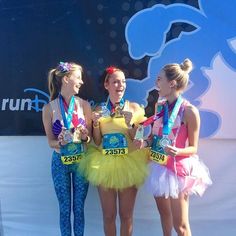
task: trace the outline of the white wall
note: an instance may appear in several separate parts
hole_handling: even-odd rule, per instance
[[[60,235],[59,231],[58,216],[59,216],[57,202],[52,183],[50,170],[52,150],[48,148],[47,141],[44,136],[20,137],[2,137],[0,139],[0,236],[55,236]],[[209,188],[203,197],[191,197],[190,216],[193,233],[194,236],[214,235],[236,235],[236,173],[235,169],[236,163],[236,140],[225,140],[209,139],[207,140],[200,140],[199,149],[199,155],[209,167],[213,181],[213,186]],[[153,235],[161,235],[159,219],[154,203],[153,198],[141,189],[137,198],[135,211],[134,236]],[[85,236],[103,235],[102,228],[102,219],[98,196],[95,188],[90,187],[86,203],[86,223]]]

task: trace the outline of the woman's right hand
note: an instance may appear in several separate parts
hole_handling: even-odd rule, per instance
[[[67,144],[67,143],[64,139],[64,137],[66,129],[65,127],[62,127],[62,130],[58,136],[58,138],[60,145],[64,145],[63,146]]]
[[[102,116],[102,114],[98,112],[94,111],[93,113],[92,111],[92,117],[93,125],[95,126],[99,126],[99,120]]]

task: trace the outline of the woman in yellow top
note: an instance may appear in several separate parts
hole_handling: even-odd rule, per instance
[[[132,234],[133,210],[138,187],[143,183],[147,175],[146,150],[136,150],[133,140],[137,129],[137,125],[145,119],[144,110],[140,105],[124,100],[123,98],[126,87],[126,81],[124,73],[119,69],[115,67],[108,67],[104,74],[104,86],[109,95],[106,103],[96,108],[92,115],[93,125],[93,135],[94,143],[98,146],[90,153],[91,158],[89,166],[87,170],[87,177],[90,182],[98,187],[103,214],[104,231],[106,236],[116,235],[116,227],[115,222],[117,211],[117,198],[119,203],[120,229],[120,235],[124,235],[128,236]]]

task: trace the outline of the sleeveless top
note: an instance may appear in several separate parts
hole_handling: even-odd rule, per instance
[[[188,131],[186,126],[183,122],[183,118],[186,105],[190,103],[186,102],[188,101],[184,101],[180,108],[180,109],[174,123],[174,125],[169,135],[169,139],[172,141],[172,145],[177,147],[180,148],[184,148],[187,146],[188,138]],[[163,116],[162,116],[154,122],[152,130],[152,134],[155,135],[162,136],[163,124]],[[187,158],[189,156],[177,156],[175,157],[176,161],[183,158]]]
[[[52,130],[54,135],[57,136],[60,134],[61,130],[61,129],[64,125],[64,124],[61,112],[59,98],[57,98],[50,102],[50,103],[52,115]],[[85,121],[85,116],[83,112],[82,101],[82,99],[78,97],[75,96],[75,104],[77,109],[73,111],[76,115],[77,114],[79,120],[82,119]],[[70,128],[74,128],[72,121],[70,127]],[[54,149],[57,150],[59,153],[59,149]],[[67,117],[67,112],[66,115]]]
[[[106,117],[104,118],[100,118],[100,128],[102,136],[105,134],[116,133],[121,133],[125,135],[128,142],[128,145],[129,151],[132,151],[136,149],[132,141],[129,136],[128,132],[128,128],[123,117],[119,118]],[[138,124],[144,120],[145,114],[144,109],[140,107],[140,109],[134,113],[131,121],[131,124]],[[125,103],[123,111],[129,111],[129,101],[126,100]]]

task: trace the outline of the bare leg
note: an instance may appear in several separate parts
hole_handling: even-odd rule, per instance
[[[105,236],[116,236],[116,227],[115,223],[117,211],[116,207],[117,191],[112,189],[106,189],[100,186],[98,188],[103,215],[103,220],[104,230]]]
[[[177,199],[171,199],[171,206],[173,218],[173,221],[174,227],[178,235],[179,236],[191,236],[191,233],[189,221],[189,215],[188,217],[189,211],[189,198],[188,196],[183,194],[179,194],[179,198]]]
[[[163,197],[155,197],[156,204],[160,214],[161,221],[163,233],[163,236],[171,236],[172,226],[173,228],[172,218],[170,202],[170,200],[169,198],[167,199]]]
[[[120,233],[121,236],[130,236],[132,235],[133,225],[133,213],[135,201],[137,193],[137,188],[133,187],[130,187],[118,192],[119,200],[119,213],[121,222]]]

